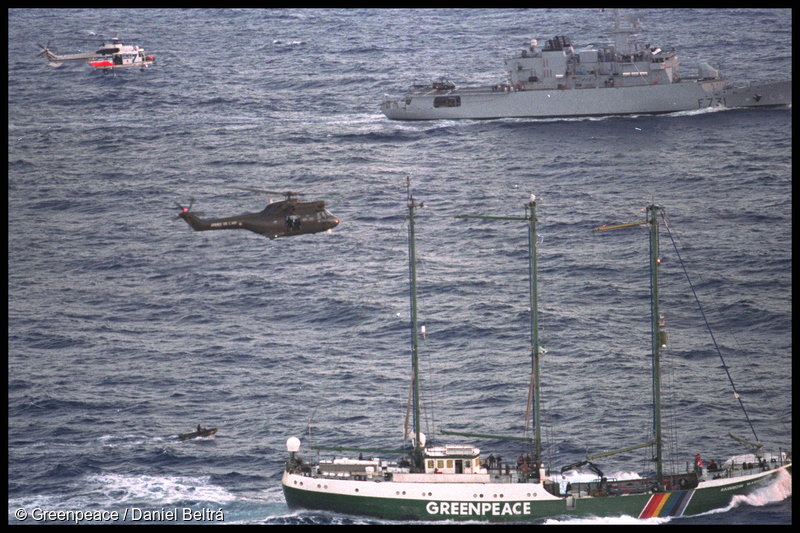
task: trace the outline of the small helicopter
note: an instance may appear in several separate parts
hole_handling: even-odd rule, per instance
[[[272,239],[283,237],[330,231],[339,224],[339,220],[326,209],[324,201],[301,202],[297,197],[300,193],[291,191],[282,192],[239,187],[229,187],[236,189],[267,194],[286,196],[285,200],[270,203],[263,211],[255,213],[246,213],[236,216],[204,220],[190,211],[194,202],[192,198],[188,208],[174,202],[181,210],[177,216],[187,222],[195,231],[218,230],[245,229]]]
[[[104,42],[96,52],[61,55],[55,54],[50,48],[50,43],[46,46],[38,44],[42,50],[37,56],[45,56],[49,62],[49,66],[58,67],[65,63],[70,64],[76,64],[87,63],[98,69],[102,69],[106,74],[112,70],[119,68],[139,67],[143,71],[147,67],[155,63],[155,58],[151,55],[146,55],[144,50],[140,49],[138,45],[125,45],[115,36],[110,42]]]

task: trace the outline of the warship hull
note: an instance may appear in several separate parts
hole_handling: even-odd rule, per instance
[[[662,518],[694,515],[727,507],[736,496],[746,496],[775,483],[791,483],[791,464],[768,471],[741,477],[704,481],[690,490],[608,496],[556,496],[546,491],[541,484],[401,482],[318,478],[285,472],[281,481],[288,508],[343,513],[392,520],[518,522],[558,517],[609,517]]]
[[[771,107],[791,105],[792,81],[786,81],[742,87],[727,85],[724,79],[713,79],[628,87],[551,89],[496,91],[490,87],[412,92],[398,100],[385,100],[381,105],[381,110],[389,119],[408,120],[589,117],[617,115],[660,114],[711,108]]]

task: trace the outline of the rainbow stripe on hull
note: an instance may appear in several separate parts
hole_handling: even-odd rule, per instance
[[[645,507],[639,516],[640,519],[650,518],[677,517],[682,516],[685,509],[694,494],[694,490],[687,491],[653,494]]]

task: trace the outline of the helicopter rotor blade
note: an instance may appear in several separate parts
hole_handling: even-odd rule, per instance
[[[328,182],[316,185],[305,190],[309,191],[317,189],[323,187],[327,187],[343,181],[342,179],[341,179],[330,182]]]
[[[241,190],[246,191],[263,194],[280,195],[287,197],[296,196],[307,194],[312,190],[332,185],[343,180],[335,180],[337,181],[330,182],[305,189],[301,191],[282,191],[268,190],[256,188],[235,186],[226,186],[226,188]]]
[[[298,195],[298,192],[290,191],[280,191],[268,190],[255,188],[232,186],[226,186],[226,188],[248,191],[249,192],[287,196]]]
[[[62,40],[80,42],[113,42],[122,43],[122,38],[119,37],[119,32],[115,32],[113,36],[104,35],[103,33],[88,32],[90,34],[82,37],[63,37],[58,39]],[[138,37],[126,37],[126,40],[138,40]]]

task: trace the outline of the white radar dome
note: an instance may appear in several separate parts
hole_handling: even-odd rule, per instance
[[[297,438],[296,437],[292,437],[287,440],[287,450],[290,452],[298,452],[299,450],[301,445],[301,441]]]

